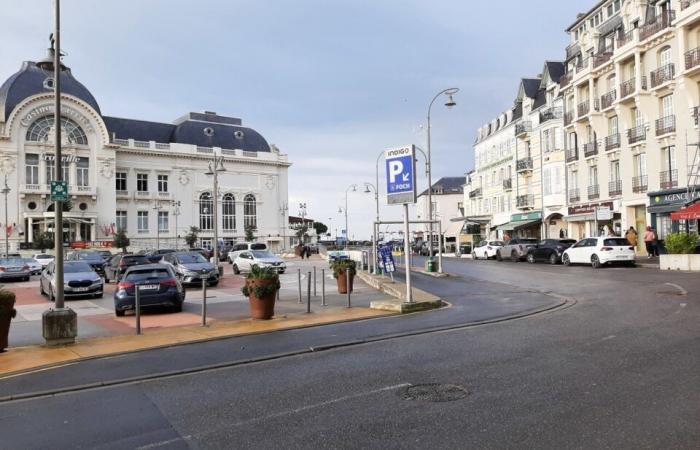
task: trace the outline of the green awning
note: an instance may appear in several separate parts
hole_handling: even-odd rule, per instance
[[[505,231],[512,231],[517,230],[522,228],[526,228],[531,226],[540,224],[542,220],[538,219],[536,220],[532,220],[514,221],[498,226],[496,230]]]

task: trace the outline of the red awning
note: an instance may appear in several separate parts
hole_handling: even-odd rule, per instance
[[[700,220],[700,202],[684,208],[678,211],[671,214],[671,218],[673,221],[688,220]]]

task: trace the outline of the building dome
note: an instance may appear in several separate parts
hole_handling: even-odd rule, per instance
[[[40,93],[53,92],[53,85],[52,81],[54,73],[48,67],[44,69],[32,61],[25,61],[20,70],[4,82],[0,88],[0,122],[5,122],[17,105],[29,97]],[[61,77],[61,93],[76,97],[87,103],[99,114],[100,110],[96,100],[86,87],[74,78],[69,68],[62,64]]]

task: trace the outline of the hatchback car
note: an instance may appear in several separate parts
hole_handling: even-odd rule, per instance
[[[40,253],[33,255],[33,259],[41,264],[42,268],[45,267],[51,262],[55,259],[53,255],[41,253]]]
[[[40,262],[39,262],[32,258],[20,258],[23,263],[29,266],[31,275],[37,275],[41,273],[43,269],[43,267]]]
[[[539,242],[536,247],[528,249],[527,258],[526,258],[529,263],[533,264],[539,261],[546,261],[553,265],[555,265],[561,262],[561,258],[564,251],[577,242],[571,239],[546,239]]]
[[[105,266],[105,282],[109,283],[110,280],[119,281],[123,273],[131,266],[150,264],[150,262],[147,257],[143,255],[123,254],[119,254],[112,257],[109,262]]]
[[[590,264],[594,268],[599,268],[607,264],[623,263],[634,267],[636,259],[635,250],[626,238],[612,237],[597,237],[595,238],[586,238],[581,240],[565,251],[562,257],[563,263],[568,266],[572,264]]]
[[[472,258],[475,260],[480,258],[487,259],[496,258],[496,253],[499,248],[504,246],[504,242],[496,240],[490,241],[483,241],[479,242],[477,246],[473,249],[472,254]]]
[[[64,294],[65,298],[89,296],[99,298],[103,297],[104,283],[100,275],[95,272],[91,265],[83,261],[65,261],[63,266],[64,268]],[[39,282],[40,295],[48,295],[50,301],[54,301],[56,289],[55,278],[56,273],[55,262],[51,262],[42,273]]]
[[[104,272],[105,262],[102,255],[96,251],[75,251],[68,254],[66,258],[67,261],[82,261],[88,263],[99,275],[104,276]]]
[[[7,258],[0,258],[0,280],[11,279],[21,279],[27,282],[30,278],[31,272],[30,268],[26,263],[22,261],[22,258],[12,257]]]
[[[218,269],[204,258],[200,253],[195,251],[191,252],[177,252],[164,255],[160,263],[171,267],[177,278],[184,284],[197,284],[201,285],[204,276],[207,278],[207,285],[216,286],[219,281],[219,276]]]
[[[240,253],[244,251],[254,251],[252,250],[265,251],[269,249],[265,243],[257,242],[246,242],[244,243],[236,243],[231,246],[227,255],[229,264],[233,264],[235,260]]]
[[[242,272],[250,272],[253,266],[257,266],[261,268],[272,268],[280,274],[284,273],[286,269],[286,263],[280,258],[267,251],[262,251],[254,250],[252,251],[247,251],[239,252],[233,263],[233,270],[235,274],[239,274]]]
[[[111,251],[107,250],[98,250],[97,253],[100,254],[105,262],[109,261],[112,257],[113,255]]]
[[[114,294],[115,316],[124,316],[127,311],[135,309],[136,295],[136,289],[139,289],[139,301],[140,307],[148,307],[163,306],[170,307],[175,312],[181,312],[183,303],[185,299],[185,291],[170,267],[163,264],[150,264],[129,267],[125,272]]]

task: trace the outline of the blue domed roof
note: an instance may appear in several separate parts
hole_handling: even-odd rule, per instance
[[[41,69],[35,62],[29,61],[23,63],[22,68],[8,79],[0,88],[0,121],[6,121],[16,106],[27,98],[37,94],[53,91],[44,86],[46,78],[53,78],[53,71]],[[76,97],[86,102],[99,114],[100,110],[96,100],[86,87],[74,78],[69,68],[62,66],[61,77],[61,89],[62,93]]]

